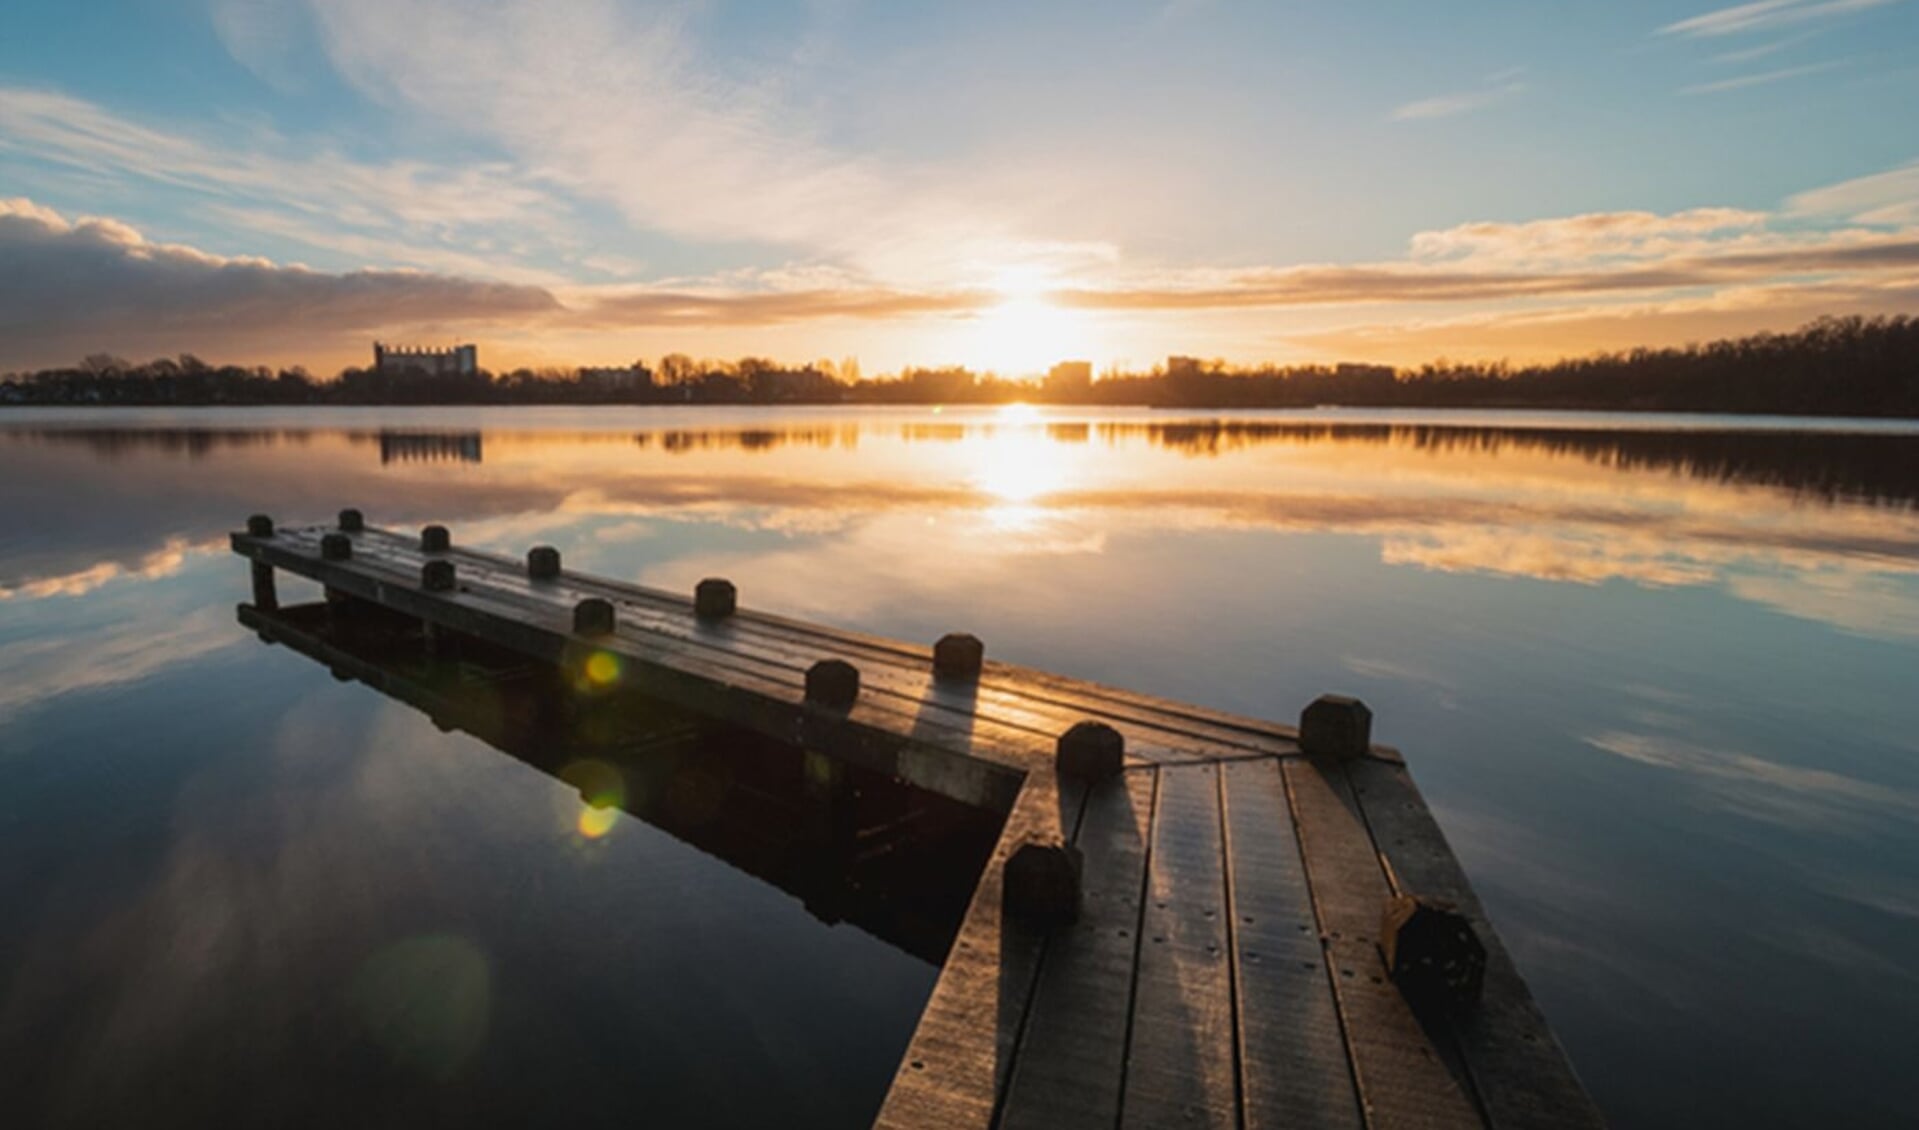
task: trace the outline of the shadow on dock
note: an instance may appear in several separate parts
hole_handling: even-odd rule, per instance
[[[554,667],[369,604],[337,598],[270,611],[242,604],[237,615],[242,625],[329,668],[337,679],[358,681],[425,714],[442,730],[460,730],[580,791],[582,835],[601,835],[622,811],[799,899],[811,914],[829,924],[844,922],[935,966],[945,959],[1000,830],[1000,817],[744,730],[723,726],[629,691],[606,691],[594,685],[591,669],[575,682]]]

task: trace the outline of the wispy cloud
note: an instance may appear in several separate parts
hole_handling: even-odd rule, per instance
[[[1681,94],[1694,95],[1718,93],[1759,86],[1811,75],[1831,70],[1841,65],[1843,61],[1836,60],[1785,68],[1683,87]]]
[[[1764,31],[1838,17],[1860,11],[1886,6],[1900,0],[1760,0],[1751,3],[1715,10],[1666,25],[1658,29],[1661,35],[1692,37],[1713,37]]]
[[[0,87],[0,155],[90,174],[194,193],[202,210],[249,229],[357,257],[366,264],[446,268],[453,257],[504,227],[558,239],[565,204],[533,177],[502,162],[474,162],[451,166],[410,159],[379,163],[356,160],[324,142],[295,144],[271,131],[253,130],[218,141],[146,124],[83,99],[32,88]],[[493,274],[512,273],[514,257],[495,253]]]
[[[1891,226],[1919,225],[1919,160],[1904,166],[1795,195],[1786,202],[1789,214],[1805,217],[1842,217],[1855,223]]]
[[[1751,47],[1723,52],[1712,56],[1709,61],[1719,64],[1739,64],[1773,56],[1812,38],[1814,33],[1808,32]]]
[[[1394,121],[1408,121],[1427,120],[1461,115],[1483,109],[1523,92],[1527,88],[1523,82],[1506,77],[1504,81],[1485,89],[1439,95],[1402,104],[1393,110],[1389,118]]]
[[[480,138],[571,194],[612,205],[636,228],[685,240],[769,245],[829,258],[898,283],[964,274],[970,264],[1017,257],[1025,240],[1004,198],[984,204],[967,190],[967,172],[845,151],[828,141],[812,119],[772,93],[778,84],[746,85],[709,64],[673,14],[643,14],[596,0],[520,0],[479,8],[453,0],[315,0],[314,11],[325,50],[339,72],[371,98],[423,112],[449,128]],[[395,25],[417,30],[408,36],[393,35]]]

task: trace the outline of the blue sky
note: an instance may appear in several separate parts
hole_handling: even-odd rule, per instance
[[[1167,352],[1277,360],[1541,355],[1786,327],[1819,314],[1919,309],[1919,5],[1898,0],[1760,0],[1756,3],[1131,3],[618,3],[596,0],[471,4],[445,0],[108,0],[84,5],[14,0],[0,50],[0,255],[34,270],[0,311],[0,368],[67,361],[94,350],[332,366],[358,359],[369,336],[478,339],[490,363],[598,362],[684,350],[715,355],[860,356],[868,370],[949,361],[1022,372],[1069,354],[1142,365]]]

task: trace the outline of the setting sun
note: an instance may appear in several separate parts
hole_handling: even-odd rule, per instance
[[[1040,375],[1059,360],[1099,355],[1097,337],[1086,314],[1056,305],[1047,297],[1058,281],[1028,266],[998,271],[990,289],[999,295],[999,301],[979,312],[962,347],[964,362],[974,367],[1009,377]]]

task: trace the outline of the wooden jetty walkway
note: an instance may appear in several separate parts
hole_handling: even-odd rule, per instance
[[[231,544],[252,561],[254,609],[277,609],[276,569],[317,581],[341,611],[364,602],[418,621],[429,646],[476,640],[556,667],[585,685],[604,681],[1005,816],[1005,824],[877,1120],[881,1127],[1585,1127],[1603,1124],[1497,936],[1396,751],[1370,742],[1370,714],[1356,701],[1327,695],[1307,706],[1296,729],[984,659],[977,639],[949,635],[930,648],[797,622],[740,607],[731,583],[705,580],[690,597],[563,571],[557,550],[538,546],[523,561],[456,547],[442,526],[407,535],[370,527],[351,509],[332,526],[282,529],[256,515]]]

